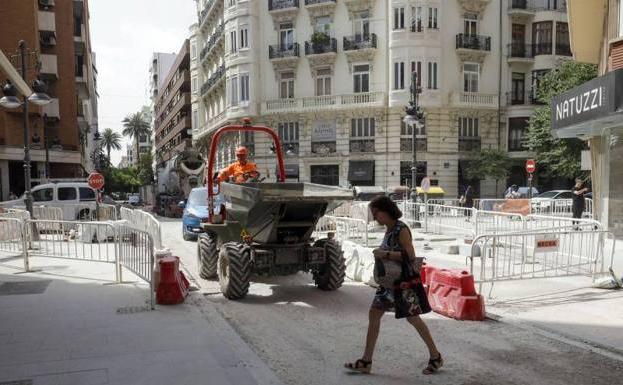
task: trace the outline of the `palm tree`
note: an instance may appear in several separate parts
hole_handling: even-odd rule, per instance
[[[124,127],[122,133],[123,135],[135,140],[136,144],[136,156],[138,161],[139,151],[139,138],[150,134],[150,122],[146,121],[144,116],[142,112],[138,112],[129,115],[124,118],[122,122]]]
[[[121,141],[122,137],[119,133],[115,132],[110,128],[106,128],[103,133],[101,142],[102,146],[106,148],[108,163],[111,163],[110,156],[111,150],[121,150]]]

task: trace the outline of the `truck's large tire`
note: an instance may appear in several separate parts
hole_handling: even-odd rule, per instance
[[[204,279],[211,279],[217,277],[218,253],[216,239],[214,234],[210,233],[203,233],[199,235],[197,246],[197,257],[200,277]]]
[[[346,265],[343,256],[343,252],[337,242],[331,239],[323,239],[317,241],[314,245],[314,247],[324,247],[326,255],[326,262],[322,265],[318,271],[313,274],[315,283],[320,290],[331,291],[336,290],[341,287],[344,281]]]
[[[252,269],[251,260],[251,248],[245,244],[234,242],[229,242],[222,245],[219,255],[218,262],[218,275],[222,293],[227,298],[232,300],[241,299],[248,293]]]

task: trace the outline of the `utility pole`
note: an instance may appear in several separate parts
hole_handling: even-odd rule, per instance
[[[424,115],[419,106],[419,95],[422,91],[420,86],[418,86],[418,73],[414,71],[412,75],[410,91],[411,91],[411,99],[408,106],[405,109],[406,115],[403,121],[407,126],[411,127],[412,133],[412,158],[411,177],[412,181],[411,186],[411,199],[414,203],[417,198],[417,134],[424,126]]]

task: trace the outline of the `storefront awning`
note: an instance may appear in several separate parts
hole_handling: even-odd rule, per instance
[[[348,180],[352,182],[370,181],[374,180],[374,169],[375,165],[374,161],[349,161],[349,167]]]
[[[601,135],[602,130],[606,128],[623,126],[623,68],[594,79],[553,98],[551,115],[552,129],[554,136],[561,138],[570,138],[582,136],[588,137]]]

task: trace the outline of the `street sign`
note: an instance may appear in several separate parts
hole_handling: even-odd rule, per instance
[[[534,173],[536,169],[536,163],[534,159],[529,159],[527,160],[526,161],[525,167],[527,173],[530,174]]]
[[[90,187],[96,190],[101,190],[103,187],[105,182],[104,177],[103,175],[97,172],[92,172],[89,176],[87,181]]]
[[[535,235],[535,245],[534,252],[536,253],[549,252],[553,252],[558,251],[560,242],[558,236],[554,234],[542,234],[540,235]]]
[[[430,180],[428,177],[426,177],[422,179],[421,184],[421,189],[422,189],[424,193],[428,193],[430,189],[431,185]]]

